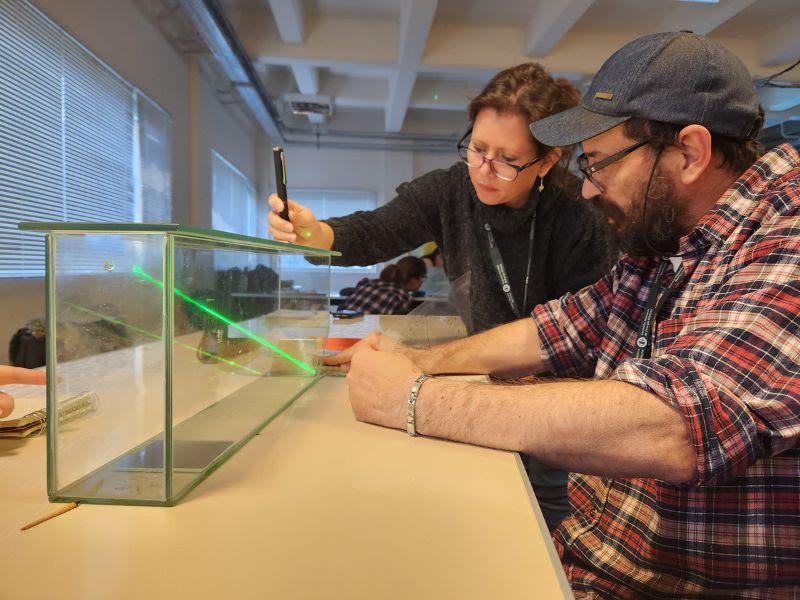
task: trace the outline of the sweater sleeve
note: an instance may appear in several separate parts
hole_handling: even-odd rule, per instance
[[[456,166],[446,170],[436,170],[409,182],[401,184],[396,190],[397,196],[386,204],[372,211],[360,211],[344,217],[332,218],[325,221],[334,231],[333,250],[341,252],[342,256],[333,260],[332,264],[341,266],[368,265],[391,259],[432,240],[441,245],[442,238],[441,213],[442,204],[458,193],[457,189],[459,174]]]

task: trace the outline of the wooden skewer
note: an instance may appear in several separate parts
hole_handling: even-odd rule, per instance
[[[74,502],[70,502],[59,509],[50,514],[40,518],[22,527],[20,531],[24,531],[58,516],[78,507],[78,503]]]

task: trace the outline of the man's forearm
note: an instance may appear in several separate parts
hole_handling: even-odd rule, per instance
[[[531,385],[509,386],[471,384],[433,379],[423,385],[416,409],[417,429],[421,434],[495,448],[530,454],[550,465],[571,471],[623,478],[650,477],[681,484],[694,475],[694,454],[686,426],[680,415],[656,396],[629,384],[617,381],[567,381]]]
[[[457,373],[462,374],[489,374],[509,376],[527,375],[541,372],[545,369],[541,359],[539,339],[536,327],[532,318],[528,317],[466,338],[435,346],[429,349],[416,349],[405,347],[399,351],[408,356],[427,374]]]

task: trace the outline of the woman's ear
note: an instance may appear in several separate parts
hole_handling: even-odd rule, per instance
[[[540,162],[539,172],[539,176],[545,177],[547,174],[560,159],[562,157],[563,153],[561,148],[552,148]]]

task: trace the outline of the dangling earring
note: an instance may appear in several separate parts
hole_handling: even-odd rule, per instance
[[[541,194],[545,188],[543,177],[540,176],[540,183],[538,187],[538,190]]]

